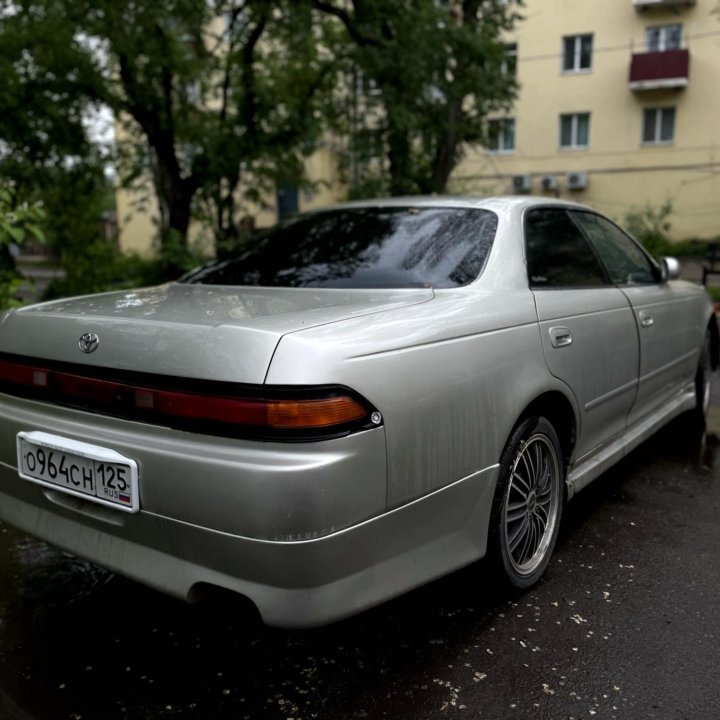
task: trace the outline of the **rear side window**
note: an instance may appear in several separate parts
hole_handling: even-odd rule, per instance
[[[206,284],[299,287],[372,288],[453,287],[469,283],[480,274],[493,242],[497,226],[497,216],[490,211],[473,208],[421,207],[358,207],[332,210],[298,216],[258,236],[235,258],[212,264],[185,277],[184,282]]]
[[[558,208],[542,208],[528,211],[525,216],[525,237],[529,282],[531,288],[565,288],[602,286],[608,284],[606,276],[587,240],[565,210]]]
[[[654,267],[650,260],[640,247],[619,228],[607,219],[592,213],[572,211],[572,216],[589,237],[613,284],[621,285],[636,284],[655,284],[658,280]]]

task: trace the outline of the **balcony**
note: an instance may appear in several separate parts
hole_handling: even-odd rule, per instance
[[[693,6],[696,4],[696,0],[633,0],[633,4],[636,9],[640,11],[650,8],[673,8],[681,6]]]
[[[685,49],[674,49],[665,51],[636,53],[632,55],[630,70],[629,86],[632,91],[641,91],[663,89],[680,89],[688,86],[689,76],[689,51]]]

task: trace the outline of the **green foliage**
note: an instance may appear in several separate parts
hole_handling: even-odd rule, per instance
[[[303,155],[312,149],[321,122],[314,99],[331,86],[334,69],[333,58],[323,52],[319,27],[312,24],[308,2],[252,0],[208,0],[0,0],[0,69],[10,85],[0,90],[0,140],[10,137],[14,145],[22,149],[26,132],[40,139],[27,144],[27,154],[46,161],[69,155],[85,158],[89,153],[82,116],[90,107],[109,106],[123,127],[119,134],[116,159],[121,183],[126,187],[146,186],[149,178],[159,206],[158,238],[169,265],[178,243],[186,244],[189,224],[193,217],[207,221],[219,241],[233,235],[244,202],[238,189],[247,187],[252,196],[274,187],[274,182],[301,182]],[[23,124],[12,121],[16,107],[21,107]]]
[[[687,240],[677,241],[672,243],[669,254],[676,257],[687,257],[704,258],[707,252],[709,242],[717,242],[717,240],[712,241],[708,240],[692,239]]]
[[[237,242],[237,219],[279,184],[303,184],[303,159],[316,148],[328,125],[349,140],[349,178],[356,194],[441,191],[467,143],[482,140],[484,116],[507,106],[515,94],[515,78],[500,72],[505,53],[499,34],[514,23],[513,3],[491,0],[438,3],[433,0],[368,0],[348,3],[337,0],[113,0],[0,0],[0,146],[16,167],[0,169],[0,176],[31,178],[34,171],[54,173],[87,165],[91,173],[108,160],[108,148],[98,150],[89,138],[84,119],[90,110],[109,106],[122,126],[114,157],[122,186],[150,189],[159,206],[158,238],[167,267],[179,265],[176,255],[186,244],[191,218],[205,223],[221,247]],[[52,233],[60,248],[72,242],[67,231]]]
[[[434,0],[369,0],[347,4],[314,0],[313,6],[338,18],[348,32],[336,38],[344,50],[334,50],[345,71],[345,85],[338,91],[339,111],[327,113],[339,133],[349,139],[345,171],[356,195],[385,188],[390,195],[444,192],[451,173],[468,145],[484,141],[486,115],[508,109],[517,94],[515,74],[507,69],[507,50],[502,41],[502,31],[510,29],[519,17],[513,8],[520,4],[491,0],[467,0],[461,3],[439,3]]]
[[[66,242],[58,248],[58,263],[64,271],[64,277],[53,281],[45,293],[44,299],[49,299],[160,284],[177,277],[205,261],[205,257],[176,238],[169,239],[164,253],[158,257],[148,258],[133,254],[123,254],[115,242],[98,236],[97,230],[89,232],[82,242]]]
[[[0,184],[12,179],[12,195],[0,194],[0,306],[7,306],[20,286],[9,244],[44,239],[66,275],[49,288],[48,298],[149,284],[177,276],[199,262],[198,254],[188,247],[188,226],[193,219],[206,225],[219,248],[236,247],[242,239],[237,220],[277,186],[303,183],[304,158],[314,151],[329,126],[346,139],[348,176],[353,196],[442,191],[465,145],[482,139],[485,114],[506,107],[515,94],[515,81],[500,71],[505,50],[498,36],[515,20],[509,5],[498,0],[472,0],[444,5],[433,0],[370,0],[346,3],[335,0],[207,0],[0,0]],[[113,242],[99,236],[99,221],[113,191],[104,178],[103,167],[114,159],[122,186],[142,189],[159,201],[158,261],[121,256]],[[100,107],[110,107],[121,126],[114,154],[90,140],[85,117]]]
[[[707,291],[714,303],[720,303],[720,286],[712,286],[705,287]]]
[[[673,211],[671,200],[667,200],[661,205],[656,207],[649,203],[641,208],[633,208],[625,215],[624,226],[654,257],[658,258],[664,255],[673,255],[676,249],[668,237],[671,227],[670,217]]]
[[[98,239],[84,247],[83,252],[63,255],[62,264],[65,271],[65,277],[53,281],[48,288],[43,299],[49,299],[152,285],[166,281],[165,268],[161,259],[149,259],[134,255],[123,255],[114,244],[102,239]]]
[[[10,184],[0,187],[0,310],[19,304],[15,297],[22,286],[22,281],[15,268],[14,255],[12,251],[13,246],[18,247],[30,238],[38,242],[44,242],[44,234],[40,226],[45,216],[44,212],[38,203],[31,204],[27,203],[17,204],[15,188]]]
[[[207,253],[198,248],[192,247],[176,232],[170,231],[165,239],[163,251],[156,261],[150,263],[145,270],[152,273],[158,283],[175,279],[197,266],[207,262]]]
[[[88,82],[88,67],[78,52],[73,24],[67,21],[58,3],[20,3],[13,0],[0,0],[0,139],[5,147],[2,154],[33,165],[61,163],[65,158],[84,156],[90,149],[90,143],[82,123],[82,116],[88,104],[82,89]]]
[[[45,236],[39,225],[45,218],[45,213],[42,207],[37,203],[30,204],[24,203],[19,206],[15,204],[15,196],[12,187],[0,187],[0,247],[8,247],[12,242],[20,246],[29,236],[42,244],[45,240]]]

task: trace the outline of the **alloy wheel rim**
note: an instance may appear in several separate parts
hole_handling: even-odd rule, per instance
[[[557,522],[559,502],[559,466],[555,448],[547,436],[537,433],[524,442],[516,455],[513,463],[504,506],[504,525],[505,541],[509,560],[514,570],[522,575],[531,575],[543,562],[548,554]]]
[[[710,403],[710,378],[708,373],[706,372],[704,379],[703,388],[703,414],[707,415]]]
[[[709,343],[706,342],[704,349],[703,347],[704,356],[704,360],[702,382],[702,407],[703,415],[706,416],[710,405],[711,383],[710,366],[711,368],[710,357],[710,352]]]

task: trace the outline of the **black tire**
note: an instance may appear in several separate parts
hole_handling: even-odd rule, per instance
[[[514,429],[501,456],[498,483],[493,503],[488,553],[490,560],[501,577],[512,586],[521,589],[529,588],[541,578],[550,560],[558,534],[564,501],[564,465],[559,440],[552,424],[545,417],[535,416],[522,420]]]
[[[711,356],[711,335],[709,331],[705,334],[705,339],[701,349],[695,379],[696,406],[693,411],[694,417],[698,424],[704,428],[710,400],[710,384],[712,371]]]

